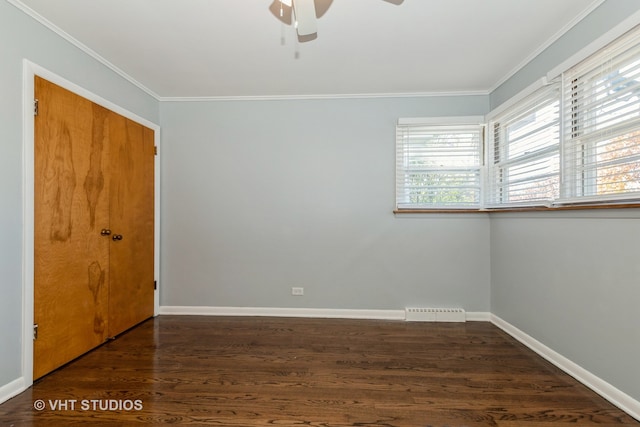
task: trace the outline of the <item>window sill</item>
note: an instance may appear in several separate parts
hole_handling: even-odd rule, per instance
[[[627,203],[625,204],[603,204],[581,205],[577,205],[550,207],[522,207],[500,208],[466,209],[406,209],[394,210],[393,213],[398,215],[413,214],[466,214],[481,213],[479,214],[494,213],[521,212],[542,212],[571,211],[582,210],[623,209],[635,209],[640,208],[640,203]]]
[[[400,215],[409,214],[452,214],[487,213],[487,210],[477,209],[442,209],[437,208],[433,209],[397,209],[392,212],[395,214],[402,214]]]

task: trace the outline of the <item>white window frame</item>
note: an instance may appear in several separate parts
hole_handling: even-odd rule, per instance
[[[563,139],[563,171],[562,194],[556,204],[622,203],[640,201],[640,28],[635,28],[563,73],[564,134]],[[614,182],[607,183],[608,178]],[[625,144],[624,149],[619,144]]]
[[[410,118],[399,119],[396,129],[396,210],[453,209],[480,209],[482,201],[482,179],[484,132],[484,116],[467,116],[465,117]],[[476,150],[477,164],[461,166],[443,165],[428,166],[417,168],[411,165],[411,160],[415,160],[419,156],[424,158],[424,153],[430,151],[429,147],[415,148],[418,146],[408,142],[412,136],[423,131],[428,134],[430,132],[458,132],[469,133],[470,130],[478,133],[478,137]],[[472,191],[478,193],[473,202],[450,202],[452,201],[425,203],[411,200],[421,188],[408,185],[411,175],[417,175],[421,173],[432,173],[438,175],[441,170],[443,175],[459,171],[464,175],[465,173],[475,175],[475,183],[465,183],[458,187],[454,185],[445,187],[454,190]],[[424,185],[424,189],[433,188]],[[467,154],[473,152],[468,150]]]
[[[474,210],[527,207],[565,208],[569,205],[583,206],[640,207],[640,16],[639,12],[551,71],[547,75],[501,105],[485,117],[444,117],[399,119],[396,138],[396,211],[442,210],[461,209]],[[474,124],[483,129],[483,136],[489,128],[489,138],[493,138],[491,124],[506,117],[517,117],[518,109],[525,108],[531,97],[558,77],[561,81],[559,108],[559,195],[552,200],[527,200],[516,202],[496,197],[499,185],[491,181],[500,162],[492,164],[491,156],[497,142],[491,139],[485,149],[484,137],[479,149],[485,151],[478,168],[480,203],[464,204],[413,203],[406,197],[405,157],[399,133],[400,126],[449,126],[457,124]],[[607,85],[624,94],[621,102],[613,93],[603,92]],[[542,152],[531,154],[530,158],[547,156],[546,147]],[[619,82],[613,72],[618,72],[623,80]],[[624,141],[624,149],[616,146],[619,141]],[[598,173],[608,179],[597,180]],[[629,169],[615,168],[622,164]],[[634,101],[626,106],[627,98]],[[607,167],[609,176],[602,174]]]
[[[486,162],[485,207],[492,208],[531,206],[544,206],[549,207],[559,194],[560,172],[560,82],[549,83],[541,82],[531,89],[531,93],[511,105],[507,108],[488,116],[488,145]],[[522,124],[528,117],[532,120],[531,126],[523,126],[523,133],[511,135],[510,130]],[[546,185],[542,190],[534,187],[544,181]],[[527,152],[521,153],[525,147]]]

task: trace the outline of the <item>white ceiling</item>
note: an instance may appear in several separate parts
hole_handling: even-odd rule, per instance
[[[330,8],[318,21],[318,38],[310,42],[298,43],[292,28],[281,23],[268,9],[274,0],[14,0],[63,31],[159,98],[182,97],[255,97],[451,93],[486,93],[496,87],[603,1],[596,0],[406,0],[398,5],[382,0],[334,0]]]

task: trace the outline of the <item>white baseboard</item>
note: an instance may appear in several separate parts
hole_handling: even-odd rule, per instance
[[[282,308],[260,307],[219,307],[197,306],[160,306],[159,315],[195,315],[218,316],[255,316],[278,317],[333,318],[358,319],[387,320],[404,320],[405,316],[404,310],[373,310],[351,309],[325,309],[303,308]]]
[[[468,312],[467,310],[466,315],[466,321],[479,321],[490,322],[491,320],[491,313],[489,312]]]
[[[545,359],[595,392],[634,418],[640,421],[640,402],[573,362],[509,323],[495,315],[491,314],[490,321],[514,338]]]
[[[325,318],[334,318],[380,320],[405,320],[405,310],[380,310],[358,309],[326,309],[304,308],[282,308],[260,307],[221,307],[199,306],[160,306],[159,311],[159,315],[194,315],[217,316],[251,316],[284,317]],[[466,321],[491,321],[491,313],[485,312],[466,312]]]
[[[24,378],[21,377],[0,387],[0,404],[21,393],[26,390]]]

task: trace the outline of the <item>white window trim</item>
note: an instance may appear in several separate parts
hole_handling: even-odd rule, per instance
[[[598,38],[555,67],[547,73],[546,78],[550,81],[561,76],[561,74],[593,55],[600,50],[640,24],[640,10],[633,14]]]
[[[479,185],[480,193],[478,203],[474,205],[443,205],[423,206],[419,205],[413,206],[408,206],[404,204],[398,203],[399,199],[398,176],[399,176],[398,163],[398,150],[397,129],[396,132],[396,159],[396,166],[395,175],[396,181],[395,202],[395,212],[407,212],[423,210],[435,210],[439,211],[446,210],[460,211],[469,210],[482,210],[484,181],[485,178],[483,149],[486,138],[486,125],[484,120],[484,116],[444,116],[442,117],[425,117],[399,118],[397,122],[397,126],[413,126],[417,127],[422,126],[477,126],[481,128],[480,156],[478,169],[480,174],[479,181]]]
[[[594,196],[585,196],[573,197],[565,192],[563,175],[566,171],[563,156],[566,133],[564,115],[564,109],[568,107],[564,98],[564,88],[561,89],[560,100],[560,161],[559,174],[561,185],[559,198],[543,204],[523,202],[489,205],[485,196],[489,186],[487,185],[489,162],[488,158],[491,145],[488,141],[488,129],[490,122],[516,106],[527,97],[548,84],[583,61],[593,56],[606,46],[640,25],[640,11],[638,11],[578,52],[551,70],[545,75],[500,105],[484,116],[436,117],[424,117],[402,118],[398,120],[398,125],[452,125],[459,124],[464,125],[477,124],[484,127],[485,136],[483,149],[485,153],[480,169],[480,182],[481,204],[477,211],[506,209],[519,207],[526,208],[544,207],[550,209],[583,207],[588,208],[596,206],[613,207],[623,205],[636,206],[640,205],[640,192],[632,192]],[[433,208],[421,210],[448,210],[448,208],[434,205]],[[410,208],[403,208],[396,211],[412,212]],[[466,210],[477,210],[473,207]]]
[[[561,132],[561,89],[559,81],[547,83],[545,79],[541,79],[535,84],[529,87],[523,96],[518,96],[515,101],[510,103],[509,107],[492,112],[491,118],[487,120],[487,138],[485,152],[485,172],[486,180],[484,188],[484,208],[491,209],[498,209],[520,207],[552,207],[554,199],[545,199],[541,198],[526,200],[498,202],[494,200],[495,192],[502,188],[508,190],[512,188],[508,183],[505,188],[492,181],[493,172],[504,168],[509,169],[518,165],[524,165],[534,161],[544,159],[555,153],[559,158],[562,133]],[[501,135],[506,137],[506,132],[514,116],[521,116],[524,111],[530,111],[533,107],[538,108],[542,102],[547,103],[552,100],[557,100],[559,105],[557,119],[558,138],[556,144],[541,149],[536,147],[531,154],[513,158],[509,158],[496,164],[494,157],[497,143],[500,147],[502,152],[511,148],[513,141],[507,140],[496,142],[494,127],[497,123],[501,123]],[[558,171],[557,175],[558,183],[560,182],[560,159],[558,159]],[[531,178],[537,179],[541,177],[536,175]],[[520,183],[531,181],[524,180]]]
[[[415,126],[423,125],[427,126],[436,125],[485,125],[485,116],[479,115],[475,116],[454,116],[432,117],[399,118],[397,122],[398,125],[417,125]]]

